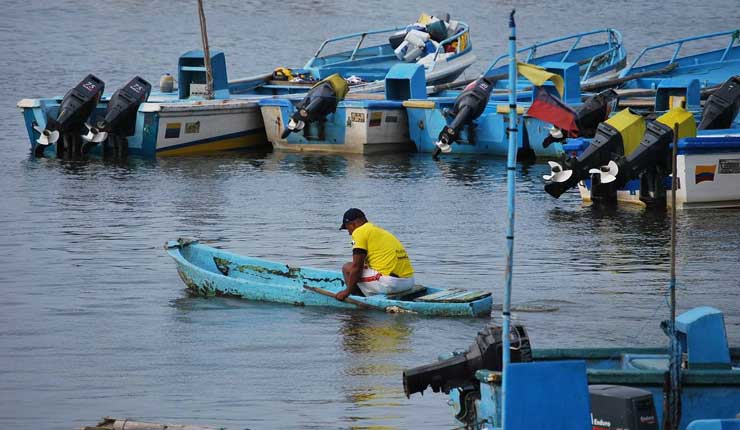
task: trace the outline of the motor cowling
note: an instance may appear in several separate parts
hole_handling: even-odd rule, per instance
[[[450,357],[437,362],[405,370],[403,374],[404,391],[408,398],[413,393],[422,393],[429,385],[434,392],[443,392],[448,393],[453,388],[476,386],[475,371],[483,369],[498,371],[502,370],[502,353],[503,349],[502,334],[502,327],[491,325],[478,333],[474,343],[465,352],[455,353]],[[511,342],[511,362],[527,362],[532,360],[531,349],[527,333],[524,327],[516,324],[512,329],[510,336]]]
[[[104,119],[100,120],[93,126],[88,126],[89,133],[83,139],[94,144],[104,141],[108,137],[108,133],[120,136],[129,136],[134,134],[135,128],[136,114],[140,105],[147,100],[151,91],[151,84],[139,76],[136,76],[124,86],[115,91],[109,100]]]
[[[481,77],[467,86],[457,97],[452,110],[445,112],[446,116],[452,118],[449,124],[442,129],[435,144],[438,147],[437,156],[440,151],[446,153],[451,152],[451,145],[457,138],[459,132],[462,127],[471,123],[483,113],[489,100],[493,86],[491,80],[485,77]]]
[[[737,116],[740,109],[740,76],[734,76],[726,81],[708,98],[702,113],[702,120],[699,125],[699,130],[720,129],[731,128],[733,121]]]
[[[546,148],[554,142],[563,142],[568,138],[579,137],[592,138],[596,135],[596,131],[599,124],[607,120],[617,99],[617,93],[613,90],[609,89],[591,96],[575,109],[575,123],[577,127],[577,133],[568,132],[555,126],[541,144]],[[547,120],[547,118],[539,118],[547,122],[553,122]]]
[[[80,135],[85,122],[90,117],[97,105],[102,95],[105,85],[103,81],[90,73],[73,88],[66,93],[60,105],[58,114],[56,118],[48,118],[46,128],[34,127],[40,134],[35,151],[37,156],[41,156],[46,146],[57,143],[61,137],[61,143],[57,148],[58,155],[64,155],[65,148],[69,151],[76,153],[80,150]]]
[[[292,132],[296,132],[302,130],[306,124],[318,121],[324,120],[326,116],[336,111],[337,106],[340,101],[344,99],[349,89],[347,82],[337,73],[326,78],[313,86],[298,105],[287,126],[284,130],[281,137],[284,139]]]

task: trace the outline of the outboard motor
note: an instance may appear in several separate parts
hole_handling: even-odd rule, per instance
[[[56,119],[48,118],[46,128],[42,130],[37,124],[33,128],[40,133],[35,150],[35,156],[42,156],[46,146],[60,142],[57,146],[57,156],[62,158],[66,155],[81,155],[81,134],[84,123],[92,113],[96,107],[104,90],[105,83],[90,73],[76,86],[66,93],[59,107],[59,112]]]
[[[119,160],[126,159],[128,144],[126,137],[134,134],[135,130],[136,116],[139,106],[148,99],[151,89],[151,84],[137,75],[124,86],[118,89],[110,98],[104,119],[98,121],[95,125],[85,124],[89,132],[82,137],[86,142],[83,146],[83,153],[87,153],[92,146],[107,140],[112,144],[115,156]]]
[[[554,142],[564,142],[566,138],[581,137],[591,138],[595,136],[598,125],[608,119],[618,97],[617,93],[612,88],[599,93],[591,96],[581,105],[575,109],[575,123],[577,127],[576,133],[565,130],[557,125],[549,118],[545,118],[537,117],[543,121],[553,123],[554,125],[549,134],[544,140],[542,144],[545,149]]]
[[[734,76],[723,83],[720,88],[709,97],[705,105],[702,115],[702,119],[698,128],[701,130],[731,128],[733,121],[737,116],[740,109],[740,76]]]
[[[671,174],[672,165],[671,158],[671,145],[674,139],[674,125],[678,123],[678,139],[686,137],[696,136],[696,123],[692,114],[681,107],[676,107],[647,124],[644,136],[637,147],[625,156],[617,157],[606,165],[599,168],[593,173],[599,175],[599,180],[592,183],[591,194],[595,201],[611,200],[616,201],[616,190],[624,187],[627,182],[634,179],[640,179],[640,200],[649,205],[660,203],[664,204],[666,198],[663,178]]]
[[[475,378],[475,371],[482,369],[500,371],[502,367],[502,327],[491,325],[478,333],[475,342],[464,352],[453,353],[452,357],[433,363],[405,370],[403,376],[404,391],[408,398],[412,393],[422,393],[429,385],[435,393],[441,391],[448,393],[453,388],[463,388],[472,385],[477,386]],[[511,362],[528,362],[532,360],[531,349],[527,333],[523,326],[518,325],[512,327],[511,338]]]
[[[340,101],[344,99],[349,89],[347,82],[338,74],[334,74],[321,81],[311,88],[302,101],[298,104],[296,112],[292,116],[287,126],[283,131],[281,138],[286,139],[291,132],[296,132],[302,130],[307,123],[324,120],[327,115],[336,111],[337,106]]]
[[[440,152],[447,153],[451,152],[451,145],[456,139],[458,133],[463,126],[470,124],[483,113],[490,97],[491,91],[493,87],[491,78],[481,77],[467,86],[456,99],[452,110],[445,111],[445,115],[454,119],[440,132],[438,139],[435,143],[438,149],[434,152],[434,158],[437,158]]]
[[[606,175],[610,174],[610,160],[629,152],[640,142],[645,130],[645,122],[643,118],[627,109],[625,109],[599,125],[591,143],[580,156],[566,159],[562,165],[550,160],[551,174],[542,176],[548,182],[545,186],[545,191],[553,197],[558,198],[567,190],[575,186],[581,180],[589,177],[593,180],[598,180]],[[602,172],[600,166],[606,166],[606,171]]]

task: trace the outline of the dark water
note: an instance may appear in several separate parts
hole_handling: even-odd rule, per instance
[[[492,290],[500,303],[504,258],[505,181],[503,160],[454,156],[435,164],[428,155],[357,157],[278,154],[240,154],[134,162],[123,168],[96,162],[81,164],[31,159],[16,102],[23,97],[61,94],[91,71],[115,88],[137,73],[155,82],[163,71],[173,72],[178,54],[199,44],[194,2],[136,1],[3,1],[0,29],[3,78],[0,82],[0,190],[0,428],[67,429],[91,424],[104,415],[180,423],[199,423],[241,428],[454,428],[444,395],[403,397],[401,369],[434,360],[439,353],[468,346],[485,321],[435,319],[187,297],[162,244],[179,236],[197,237],[239,253],[330,269],[349,258],[348,236],[336,230],[341,213],[350,205],[364,208],[371,220],[394,231],[407,246],[422,283]],[[514,303],[559,306],[558,313],[517,313],[516,320],[527,325],[534,346],[647,345],[666,343],[657,325],[668,314],[669,222],[665,214],[626,207],[608,214],[581,207],[575,192],[555,201],[541,191],[544,166],[540,165],[518,172],[518,207]],[[737,5],[730,1],[648,3],[557,1],[428,3],[427,11],[448,10],[471,23],[479,68],[506,45],[506,11],[516,5],[521,42],[605,26],[621,29],[632,54],[648,42],[736,27],[740,21]],[[411,21],[420,11],[410,3],[323,1],[266,3],[260,2],[206,1],[211,44],[225,50],[232,78],[300,63],[329,35]],[[740,341],[739,210],[680,211],[679,216],[679,301],[681,310],[702,304],[724,309],[730,342]]]

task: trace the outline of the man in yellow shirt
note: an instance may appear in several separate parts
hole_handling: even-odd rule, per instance
[[[356,294],[360,293],[366,296],[378,294],[395,294],[412,289],[415,283],[413,276],[414,271],[405,249],[398,239],[391,233],[369,222],[362,211],[356,208],[351,208],[345,212],[340,229],[346,229],[352,238],[353,248],[353,259],[342,267],[346,289],[335,294],[336,299],[342,301],[351,293]]]

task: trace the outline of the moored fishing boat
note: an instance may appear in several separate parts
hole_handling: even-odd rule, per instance
[[[492,298],[490,293],[453,288],[438,288],[417,286],[411,290],[397,295],[350,296],[344,301],[337,301],[333,295],[345,288],[342,273],[305,267],[293,267],[283,264],[229,253],[186,239],[166,242],[165,249],[177,265],[178,273],[192,295],[219,296],[292,304],[302,306],[326,306],[344,308],[354,308],[438,316],[461,317],[491,316]]]
[[[493,61],[483,74],[486,81],[483,95],[473,95],[472,103],[477,106],[461,115],[462,111],[456,108],[466,95],[459,92],[446,92],[434,97],[414,99],[404,102],[409,117],[409,133],[419,152],[439,152],[442,133],[447,128],[455,133],[454,139],[450,139],[447,148],[457,153],[503,155],[507,153],[506,136],[508,105],[505,99],[508,81],[500,79],[508,66],[505,62],[506,56],[500,56]],[[580,85],[610,78],[625,65],[626,54],[620,33],[613,29],[603,29],[557,38],[518,50],[524,63],[541,66],[549,72],[560,75],[564,81],[564,93],[559,95],[568,105],[581,106]],[[527,106],[522,106],[517,113],[523,122],[523,132],[518,135],[518,147],[530,156],[543,157],[557,157],[563,153],[560,143],[545,147],[541,143],[547,135],[550,126],[546,122],[523,115]],[[535,95],[530,81],[523,78],[517,81],[518,101],[531,103]],[[554,53],[542,53],[553,46],[564,50]]]
[[[676,192],[677,207],[735,207],[740,205],[740,77],[734,77],[724,82],[700,108],[699,81],[671,79],[663,80],[656,91],[655,104],[649,108],[649,116],[660,115],[654,120],[647,120],[639,112],[626,109],[599,125],[594,139],[571,139],[564,147],[570,156],[559,163],[551,161],[552,174],[545,176],[545,190],[556,198],[571,187],[577,186],[584,201],[599,204],[630,203],[642,205],[661,205],[672,204],[670,185],[671,151],[674,145],[677,149],[677,174],[679,186]]]
[[[400,63],[395,58],[391,63],[392,67],[385,71],[384,81],[351,87],[345,99],[344,94],[329,93],[326,97],[330,100],[330,108],[315,114],[308,112],[300,127],[295,126],[298,114],[305,109],[311,110],[311,92],[305,97],[269,98],[260,101],[267,137],[274,147],[281,150],[357,153],[400,152],[414,149],[409,139],[406,112],[401,101],[411,97],[426,96],[426,88],[451,82],[459,76],[474,60],[468,26],[448,19],[431,21],[423,16],[419,21],[428,31],[412,30],[407,33],[407,38],[414,35],[435,35],[435,29],[442,31],[436,40],[429,40],[425,42],[433,47],[426,52],[419,52],[420,57],[415,61],[406,60]],[[415,88],[411,89],[406,82],[401,89],[399,81],[409,79],[413,76]]]
[[[502,326],[490,325],[478,333],[475,341],[467,350],[444,355],[438,362],[405,370],[402,378],[405,394],[422,393],[427,387],[448,393],[456,418],[469,429],[487,429],[500,428],[506,430],[537,428],[568,429],[596,429],[627,428],[639,430],[712,428],[710,424],[695,422],[702,419],[715,419],[713,424],[722,425],[721,419],[733,419],[740,411],[740,350],[729,348],[722,312],[709,307],[699,307],[676,317],[676,213],[674,204],[671,220],[671,273],[669,287],[670,318],[661,323],[661,328],[670,340],[668,348],[649,349],[631,348],[568,350],[561,348],[540,353],[532,349],[527,332],[522,325],[511,326],[511,303],[513,264],[516,133],[517,127],[510,129],[507,165],[508,207],[507,249],[502,312]],[[512,11],[511,19],[510,56],[514,62],[516,34]],[[510,121],[514,123],[517,107],[515,92],[510,91]],[[513,62],[508,73],[513,88],[516,76]],[[553,386],[577,386],[570,391],[553,389]],[[674,172],[671,188],[675,191],[678,180]],[[588,371],[588,389],[583,374],[585,367]],[[564,416],[562,410],[567,410],[571,416]],[[684,122],[681,126],[691,128]]]
[[[431,52],[417,59],[395,54],[393,44],[404,40],[397,33],[405,33],[406,26],[358,33],[327,39],[303,68],[279,68],[274,72],[228,81],[224,54],[217,51],[190,51],[179,58],[176,88],[172,76],[163,77],[159,91],[153,91],[149,82],[137,77],[146,90],[141,94],[115,99],[115,95],[104,94],[105,82],[91,74],[63,97],[24,99],[18,102],[18,107],[22,110],[32,150],[35,154],[68,158],[111,153],[118,158],[134,155],[149,157],[160,155],[177,155],[265,146],[267,142],[258,100],[267,97],[306,93],[319,81],[336,74],[347,80],[351,91],[382,91],[384,78],[393,65],[409,61],[423,65],[428,82],[450,82],[475,60],[466,23],[449,21],[447,26],[454,29],[456,37],[447,44],[429,42]],[[333,45],[356,40],[356,44],[349,50],[325,54]],[[381,44],[370,44],[367,40],[374,36],[385,37]],[[108,116],[115,114],[117,123],[113,125],[103,120]],[[433,30],[440,29],[432,23]]]

